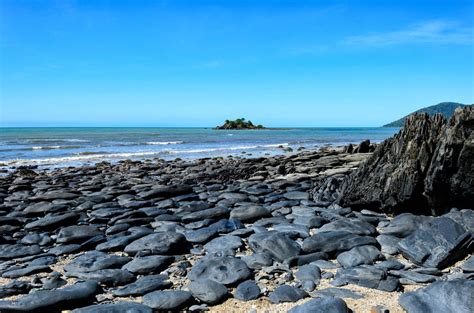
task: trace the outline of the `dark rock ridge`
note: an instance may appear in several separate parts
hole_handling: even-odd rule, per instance
[[[407,118],[405,126],[398,134],[379,145],[371,157],[343,183],[339,201],[340,206],[349,206],[356,209],[379,209],[388,213],[398,213],[406,211],[439,215],[453,207],[464,208],[470,208],[474,202],[474,110],[472,106],[467,106],[461,109],[457,109],[451,119],[447,122],[440,114],[430,117],[426,114],[415,114]]]

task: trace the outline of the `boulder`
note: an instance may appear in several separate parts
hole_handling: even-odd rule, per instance
[[[140,303],[132,302],[117,302],[119,303],[107,304],[101,304],[93,305],[71,311],[71,313],[151,313],[154,311],[149,307]]]
[[[377,242],[375,238],[368,236],[363,236],[355,235],[351,233],[344,231],[331,231],[325,232],[318,233],[304,240],[302,248],[306,253],[315,252],[322,252],[333,255],[337,255],[343,252],[351,249],[358,246],[367,245],[377,245]]]
[[[78,272],[70,275],[66,274],[68,276],[72,276],[77,277],[84,280],[92,280],[108,286],[119,286],[124,285],[130,283],[135,280],[135,276],[131,273],[125,270],[117,269],[103,269],[92,272]]]
[[[56,241],[59,243],[74,243],[83,242],[94,237],[98,235],[102,235],[102,232],[98,228],[94,226],[84,225],[73,225],[75,226],[70,226],[62,228],[59,232]]]
[[[124,248],[124,252],[133,255],[143,251],[148,252],[152,254],[167,254],[176,252],[178,250],[182,250],[183,246],[187,243],[184,235],[174,232],[159,232],[151,234],[136,240],[129,244]]]
[[[251,205],[253,206],[245,206],[234,208],[230,213],[230,217],[233,218],[237,219],[243,222],[252,222],[263,217],[267,217],[270,216],[270,212],[268,209],[261,206],[257,206]]]
[[[112,255],[97,251],[89,251],[75,258],[71,262],[64,266],[65,271],[70,277],[78,273],[89,272],[93,272],[99,270],[113,268],[119,268],[131,260],[129,259],[131,258],[122,256]]]
[[[278,287],[268,295],[269,299],[272,303],[278,304],[276,303],[291,302],[295,302],[308,296],[308,294],[303,290],[293,286],[287,285],[282,285]]]
[[[202,279],[191,282],[188,287],[193,296],[198,299],[202,302],[213,305],[219,303],[227,296],[228,292],[227,288],[223,284],[207,279]]]
[[[234,294],[234,298],[244,301],[248,301],[257,299],[260,295],[261,291],[260,289],[254,280],[248,280],[239,284],[236,289]]]
[[[367,208],[392,213],[407,212],[441,214],[452,207],[470,208],[474,202],[474,168],[473,164],[474,156],[474,110],[472,106],[466,106],[456,110],[448,123],[441,114],[430,117],[427,113],[410,115],[407,119],[405,126],[398,134],[380,144],[369,159],[347,178],[343,186],[338,203],[342,206],[348,206],[358,209]]]
[[[350,311],[347,306],[345,302],[341,299],[335,297],[325,296],[323,297],[315,298],[303,304],[294,307],[287,312],[290,313],[329,313],[327,312],[336,313],[349,313]]]
[[[75,308],[86,305],[95,300],[95,296],[99,291],[99,286],[97,282],[87,281],[82,283],[78,283],[74,285],[65,287],[60,289],[46,290],[40,290],[14,300],[6,300],[0,301],[0,312],[4,313],[15,312],[58,312],[64,310]]]
[[[402,294],[399,298],[399,303],[408,313],[433,313],[437,312],[450,313],[471,313],[474,306],[474,298],[473,294],[474,286],[474,281],[466,280],[455,280],[451,281],[443,281],[435,282],[424,288]]]
[[[243,246],[243,242],[241,238],[236,236],[230,235],[226,235],[219,237],[212,240],[206,244],[204,245],[204,249],[209,253],[229,251],[233,252]]]
[[[433,267],[442,269],[452,264],[456,261],[462,259],[474,250],[474,240],[472,233],[468,232],[460,225],[449,218],[443,217],[435,218],[429,225],[425,225],[398,243],[398,249],[404,256],[416,264],[428,267]]]
[[[113,294],[120,297],[135,296],[140,296],[153,291],[170,287],[173,284],[168,280],[168,276],[164,275],[147,275],[149,276],[144,276],[138,279],[134,282],[130,284],[124,286],[114,291]]]
[[[143,296],[143,304],[154,309],[162,311],[177,311],[182,309],[186,307],[191,302],[193,298],[191,293],[186,291],[178,290],[168,290],[166,291],[155,291],[147,294]]]
[[[364,287],[386,291],[394,291],[398,289],[399,285],[398,279],[391,276],[387,276],[387,274],[385,270],[377,268],[373,266],[361,265],[361,266],[344,269],[339,269],[336,274],[335,279],[331,284],[338,286],[342,286],[350,283],[359,285]]]
[[[159,272],[165,269],[165,267],[171,263],[175,259],[171,256],[167,256],[151,255],[150,256],[138,257],[125,264],[122,268],[131,272],[135,274],[147,274],[155,272]]]
[[[41,248],[37,245],[32,245],[26,246],[28,245],[15,244],[9,245],[11,244],[3,244],[5,245],[0,245],[0,260],[17,258],[27,256],[34,255],[38,254],[42,252]]]
[[[373,264],[375,260],[376,260],[382,257],[381,253],[376,247],[369,245],[365,246],[361,246],[355,247],[348,251],[342,253],[337,256],[337,260],[341,265],[341,266],[345,268],[352,267],[363,264]]]
[[[210,279],[225,285],[230,285],[248,278],[251,274],[250,270],[247,266],[245,262],[238,258],[225,256],[223,257],[209,257],[199,260],[192,268],[187,277],[192,281],[203,279]]]
[[[248,241],[250,248],[255,252],[265,252],[271,255],[273,259],[277,261],[282,262],[286,259],[293,257],[300,254],[301,249],[300,245],[286,235],[282,233],[276,232],[265,232],[251,235]]]

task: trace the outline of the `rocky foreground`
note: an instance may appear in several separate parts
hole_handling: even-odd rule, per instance
[[[337,149],[258,159],[206,159],[194,161],[169,161],[153,160],[142,162],[124,161],[114,165],[103,163],[90,167],[60,169],[49,172],[26,170],[17,171],[0,180],[0,275],[0,312],[58,312],[62,310],[77,312],[144,312],[185,310],[196,311],[207,310],[223,312],[273,311],[306,312],[393,312],[471,312],[473,307],[474,273],[473,241],[474,211],[468,208],[445,210],[436,216],[405,213],[395,216],[387,215],[368,198],[371,210],[363,209],[359,200],[355,209],[340,204],[346,193],[357,193],[354,181],[373,163],[385,145],[381,145],[372,153],[349,153],[353,148]],[[359,152],[374,150],[366,142],[354,149]]]

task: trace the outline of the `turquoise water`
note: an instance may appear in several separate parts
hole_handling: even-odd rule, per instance
[[[112,162],[124,159],[143,160],[157,157],[168,160],[176,158],[191,159],[206,157],[237,155],[252,157],[285,153],[283,149],[289,147],[296,149],[300,147],[315,149],[327,145],[341,145],[349,143],[357,143],[367,138],[374,142],[381,142],[399,130],[395,128],[299,128],[272,130],[216,130],[208,128],[0,128],[0,162],[7,166],[34,165],[45,167],[72,166],[97,163],[104,160]]]

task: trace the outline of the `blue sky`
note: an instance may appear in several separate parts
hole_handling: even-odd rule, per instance
[[[452,0],[442,1],[229,1],[69,1],[1,0],[0,8],[0,126],[212,126],[230,118],[244,117],[268,126],[380,126],[419,108],[445,101],[474,103],[474,76],[473,2]]]

